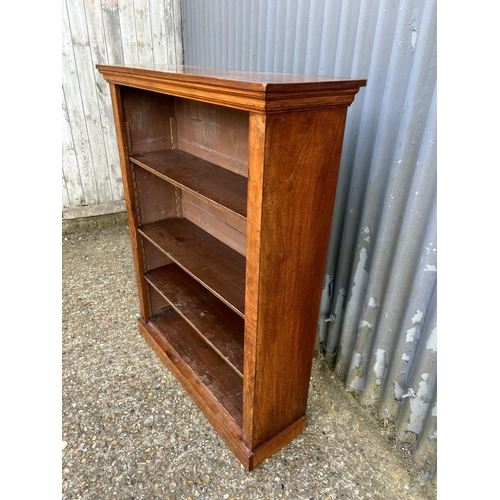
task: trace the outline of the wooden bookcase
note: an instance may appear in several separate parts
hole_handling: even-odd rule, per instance
[[[248,72],[184,67],[140,68],[98,65],[98,69],[110,85],[140,303],[139,330],[190,395],[239,460],[249,470],[295,438],[305,428],[307,400],[322,282],[347,110],[365,80]]]

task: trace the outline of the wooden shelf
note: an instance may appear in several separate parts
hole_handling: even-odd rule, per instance
[[[216,352],[172,309],[168,309],[151,317],[149,323],[157,333],[156,340],[167,356],[178,363],[181,359],[185,369],[189,370],[195,376],[195,382],[208,391],[240,428],[242,427],[242,398],[243,384],[242,380]]]
[[[235,311],[244,318],[245,298],[245,271],[246,261],[243,256],[186,219],[170,218],[141,226],[138,231],[183,269]]]
[[[243,378],[244,328],[244,320],[224,304],[195,280],[176,265],[172,264],[145,273],[146,279],[164,298],[189,325],[234,369],[239,376]]]
[[[133,163],[146,169],[163,179],[189,192],[195,196],[217,205],[221,210],[233,212],[242,218],[246,218],[247,212],[247,188],[248,180],[244,177],[185,152],[177,150],[163,150],[141,154],[134,154],[129,158]]]

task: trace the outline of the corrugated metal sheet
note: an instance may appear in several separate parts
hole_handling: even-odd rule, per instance
[[[181,27],[180,0],[166,0],[158,2],[139,0],[132,2],[121,0],[64,0],[62,7],[62,104],[63,116],[62,139],[62,192],[63,218],[72,218],[116,212],[125,210],[124,197],[111,103],[109,95],[109,86],[95,68],[95,64],[127,64],[150,63],[183,64]]]
[[[318,327],[318,343],[348,389],[359,393],[363,404],[375,410],[379,416],[395,422],[398,438],[415,440],[422,459],[434,460],[436,453],[436,328],[436,277],[437,273],[436,194],[436,2],[423,0],[337,1],[316,0],[294,1],[269,0],[232,2],[228,0],[182,2],[185,64],[251,70],[324,74],[368,79],[368,86],[360,91],[349,111]]]

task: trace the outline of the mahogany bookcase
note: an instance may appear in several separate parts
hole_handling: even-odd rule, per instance
[[[110,85],[140,305],[139,331],[193,399],[247,471],[294,439],[304,428],[320,298],[347,110],[365,80],[300,75],[261,73],[189,67],[133,67],[97,65],[98,70]]]

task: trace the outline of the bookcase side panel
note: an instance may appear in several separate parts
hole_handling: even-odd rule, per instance
[[[262,175],[262,195],[257,315],[253,353],[255,360],[255,373],[252,381],[253,404],[251,448],[255,449],[305,416],[320,296],[338,173],[347,107],[317,111],[303,111],[269,115],[266,120],[264,163]]]
[[[134,189],[134,182],[131,168],[129,160],[129,136],[127,128],[125,124],[122,90],[121,86],[110,83],[110,91],[112,103],[118,148],[127,213],[128,223],[133,257],[141,316],[145,318],[149,317],[151,313],[147,285],[143,277],[143,259],[140,239],[137,232],[138,220],[137,208],[135,200]]]

